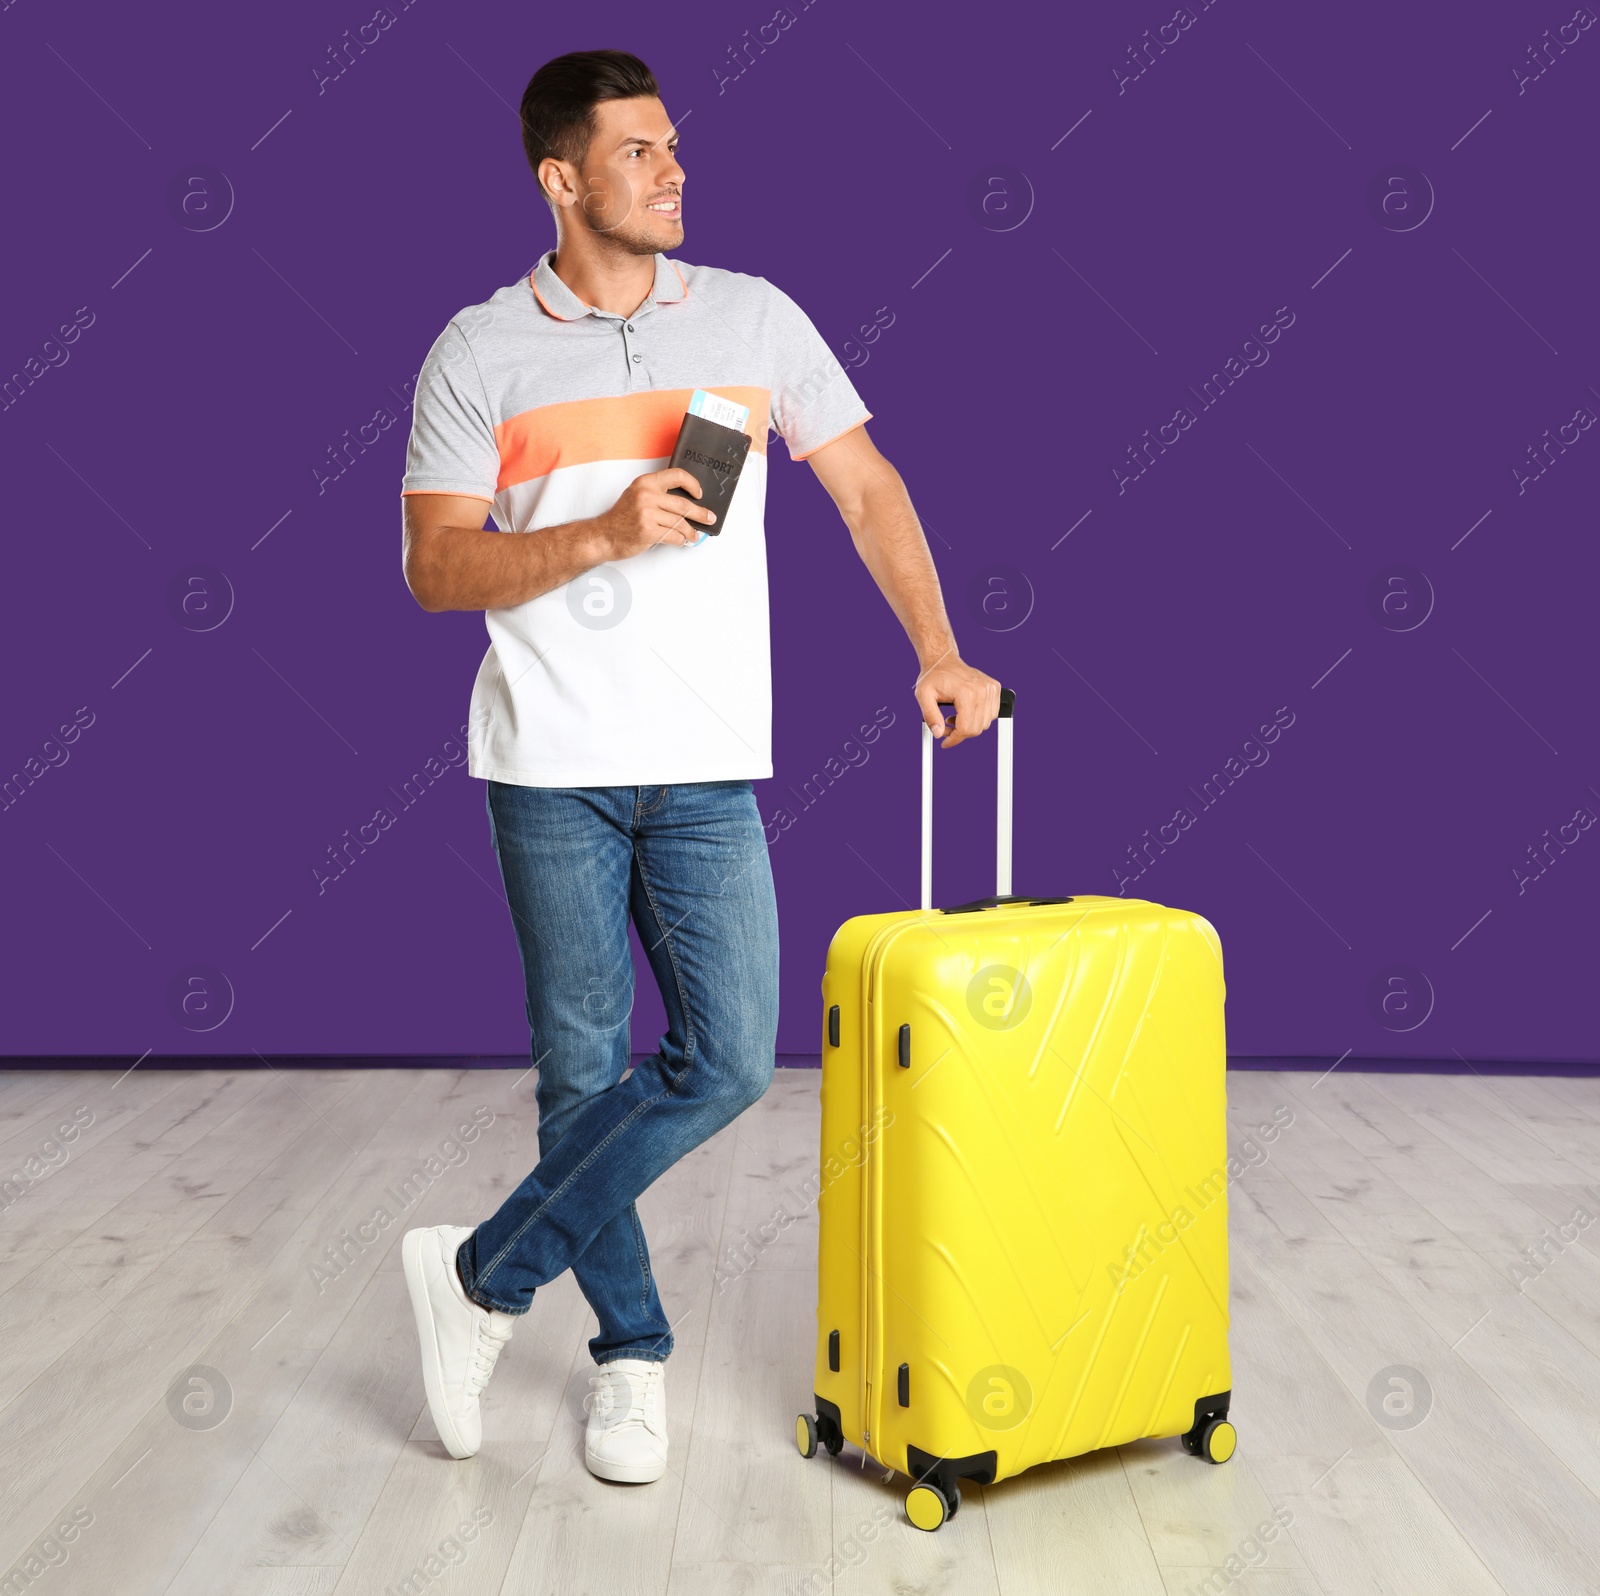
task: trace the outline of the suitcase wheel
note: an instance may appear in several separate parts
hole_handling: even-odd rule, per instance
[[[950,1504],[942,1489],[934,1482],[928,1481],[915,1485],[908,1493],[905,1504],[907,1516],[913,1526],[921,1530],[931,1532],[937,1530],[950,1515]]]
[[[796,1441],[799,1452],[805,1459],[815,1456],[818,1446],[818,1432],[816,1423],[810,1414],[800,1413],[796,1421]]]
[[[1237,1439],[1235,1427],[1227,1419],[1214,1419],[1205,1425],[1200,1437],[1199,1454],[1211,1463],[1218,1464],[1228,1461],[1236,1449]]]

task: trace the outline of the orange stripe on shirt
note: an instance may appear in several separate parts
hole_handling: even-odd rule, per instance
[[[565,402],[537,407],[514,416],[494,428],[500,462],[497,489],[541,478],[557,468],[600,461],[669,458],[694,389],[644,391],[624,396]],[[723,386],[704,390],[746,406],[751,413],[746,427],[753,453],[766,453],[770,390],[761,387]]]

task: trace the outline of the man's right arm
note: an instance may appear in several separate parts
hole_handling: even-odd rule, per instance
[[[403,571],[407,585],[421,607],[430,612],[511,608],[553,590],[593,567],[631,557],[659,543],[685,545],[696,541],[699,528],[715,521],[714,512],[667,490],[681,486],[698,499],[699,486],[690,472],[668,468],[635,478],[610,510],[599,516],[519,534],[483,530],[484,499],[445,493],[413,493],[403,496]]]

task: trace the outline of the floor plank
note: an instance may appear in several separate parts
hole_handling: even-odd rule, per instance
[[[75,1507],[94,1511],[59,1586],[182,1596],[365,1596],[413,1584],[429,1596],[533,1592],[684,1596],[1030,1595],[1048,1590],[1284,1596],[1365,1592],[1592,1596],[1600,1519],[1600,1223],[1559,1232],[1579,1204],[1600,1219],[1600,1082],[1361,1073],[1240,1072],[1229,1080],[1234,1404],[1241,1447],[1227,1467],[1201,1465],[1171,1441],[1143,1442],[964,1491],[960,1512],[935,1536],[912,1531],[902,1516],[906,1479],[845,1452],[804,1461],[793,1451],[793,1415],[808,1403],[815,1330],[817,1073],[781,1071],[763,1101],[659,1181],[639,1203],[677,1344],[667,1372],[673,1468],[653,1487],[616,1487],[590,1478],[580,1455],[593,1316],[569,1275],[538,1292],[485,1395],[485,1448],[466,1463],[446,1458],[426,1414],[397,1241],[413,1224],[476,1223],[525,1176],[536,1147],[535,1077],[490,1070],[166,1071],[0,1073],[0,1152],[30,1157],[73,1106],[93,1106],[96,1119],[61,1167],[0,1205],[0,1577]],[[1372,1377],[1393,1364],[1424,1370],[1433,1394],[1423,1423],[1393,1431],[1369,1407]],[[220,1372],[231,1407],[221,1424],[178,1422],[167,1392],[197,1364]],[[388,1226],[360,1228],[387,1204]]]
[[[1558,1095],[1546,1090],[1547,1081],[1518,1077],[1485,1077],[1478,1087],[1483,1099],[1510,1117],[1514,1123],[1585,1173],[1588,1182],[1600,1181],[1600,1111],[1600,1081],[1582,1081],[1574,1083],[1589,1090]]]
[[[1249,1468],[1277,1512],[1287,1514],[1287,1531],[1304,1562],[1329,1591],[1359,1591],[1407,1596],[1435,1589],[1476,1596],[1502,1592],[1467,1539],[1371,1419],[1362,1394],[1351,1391],[1265,1277],[1236,1248],[1233,1260],[1233,1347],[1237,1401],[1231,1412],[1241,1436],[1234,1462]]]
[[[80,1557],[106,1588],[167,1588],[349,1307],[346,1300],[327,1301],[321,1327],[313,1330],[318,1299],[307,1277],[308,1244],[329,1225],[319,1206],[342,1195],[351,1162],[350,1123],[340,1132],[338,1110],[359,1088],[330,1078],[326,1095],[315,1081],[301,1084],[314,1111],[280,1154],[113,1310],[96,1335],[65,1351],[0,1417],[0,1479],[9,1478],[23,1457],[30,1468],[0,1534],[25,1536],[30,1521],[61,1491],[85,1495],[110,1532],[88,1542]],[[180,1422],[168,1401],[172,1385],[198,1364],[215,1371],[232,1404],[222,1421],[207,1429]],[[369,1135],[397,1110],[395,1096],[364,1096]],[[426,1075],[407,1078],[398,1107],[428,1083]],[[292,1289],[302,1294],[287,1318],[280,1300]],[[393,1162],[378,1148],[373,1156],[379,1170]]]
[[[1320,1113],[1307,1109],[1297,1126],[1293,1158],[1282,1163],[1286,1174],[1336,1228],[1508,1406],[1592,1492],[1600,1492],[1600,1438],[1590,1413],[1591,1393],[1600,1390],[1600,1358],[1544,1313],[1532,1293],[1525,1293],[1369,1162]]]
[[[1374,1078],[1351,1077],[1341,1082],[1336,1076],[1314,1091],[1298,1088],[1351,1145],[1398,1187],[1413,1198],[1590,1352],[1600,1353],[1600,1224],[1579,1232],[1577,1246],[1565,1246],[1540,1267],[1533,1282],[1524,1278],[1534,1270],[1526,1253],[1572,1216],[1575,1204],[1587,1200],[1580,1189],[1537,1183],[1494,1182],[1469,1158],[1400,1111]],[[1592,1210],[1600,1220],[1600,1202]]]
[[[1332,1225],[1284,1173],[1288,1156],[1251,1171],[1243,1201],[1235,1211],[1234,1246],[1271,1284],[1316,1347],[1352,1393],[1372,1402],[1373,1383],[1388,1367],[1420,1370],[1432,1388],[1431,1408],[1414,1428],[1385,1431],[1385,1437],[1455,1523],[1473,1525],[1474,1547],[1506,1591],[1582,1590],[1590,1563],[1588,1548],[1600,1534],[1600,1504],[1550,1453],[1484,1380]],[[1494,1458],[1492,1474],[1482,1464]]]
[[[390,1081],[358,1085],[355,1105],[381,1121],[355,1157],[331,1168],[315,1202],[302,1212],[297,1229],[272,1263],[256,1299],[207,1356],[221,1368],[255,1367],[263,1349],[304,1355],[302,1378],[278,1388],[272,1428],[247,1451],[232,1456],[233,1473],[206,1483],[213,1511],[174,1586],[174,1592],[215,1591],[262,1565],[329,1562],[344,1569],[423,1407],[414,1332],[399,1273],[380,1267],[407,1222],[400,1214],[362,1250],[341,1254],[337,1274],[327,1262],[328,1249],[341,1235],[362,1239],[358,1222],[370,1218],[404,1171],[476,1097],[476,1071],[393,1072]],[[343,1393],[352,1386],[363,1391],[372,1414],[351,1410]],[[509,1140],[519,1133],[514,1115],[499,1126]],[[447,1167],[446,1179],[464,1173]],[[346,1469],[343,1459],[361,1453]]]
[[[834,1460],[823,1451],[809,1461],[798,1458],[790,1441],[790,1462],[804,1470],[821,1470],[830,1484],[830,1527],[815,1561],[805,1565],[805,1583],[793,1587],[808,1594],[832,1590],[835,1596],[861,1596],[888,1591],[923,1591],[960,1596],[1000,1596],[987,1494],[982,1487],[964,1483],[959,1511],[933,1536],[908,1529],[902,1505],[909,1483],[905,1475],[880,1469],[848,1445]]]
[[[726,1128],[674,1167],[640,1199],[639,1207],[661,1298],[675,1337],[666,1372],[667,1420],[671,1449],[667,1474],[649,1487],[619,1486],[594,1479],[583,1464],[584,1401],[593,1367],[585,1344],[575,1349],[563,1396],[507,1568],[503,1589],[508,1592],[548,1592],[556,1596],[578,1589],[664,1592],[669,1581],[679,1518],[686,1501],[705,1491],[693,1460],[698,1409],[707,1371],[705,1353],[713,1312],[715,1262],[721,1238],[734,1143],[732,1127]],[[712,1370],[715,1385],[726,1380],[726,1365]],[[582,1332],[585,1343],[595,1328],[591,1313]]]
[[[1496,1182],[1534,1181],[1583,1182],[1589,1177],[1586,1170],[1562,1156],[1506,1111],[1502,1102],[1482,1081],[1456,1076],[1418,1075],[1373,1078],[1378,1091],[1399,1109],[1402,1089],[1405,1113],[1471,1161]]]
[[[1114,1450],[1037,1467],[983,1491],[1000,1591],[1045,1591],[1058,1587],[1065,1570],[1072,1570],[1073,1589],[1105,1596],[1162,1596],[1165,1586],[1147,1528],[1120,1456]]]
[[[60,1107],[12,1136],[3,1167],[10,1184],[0,1195],[0,1237],[25,1233],[55,1246],[71,1238],[111,1203],[169,1161],[170,1151],[155,1144],[181,1116],[174,1108],[203,1100],[215,1091],[215,1083],[203,1077],[176,1071],[136,1072],[120,1083],[91,1080],[69,1095]],[[47,1163],[43,1148],[54,1139],[64,1144],[65,1156]],[[69,1143],[59,1130],[72,1122],[84,1127]],[[29,1159],[36,1160],[38,1172],[30,1168]]]

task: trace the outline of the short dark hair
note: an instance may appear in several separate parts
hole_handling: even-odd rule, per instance
[[[614,49],[567,53],[548,62],[536,71],[523,93],[520,110],[523,146],[537,181],[538,166],[546,157],[581,164],[596,129],[595,105],[608,100],[659,97],[659,86],[649,67],[635,55]]]

